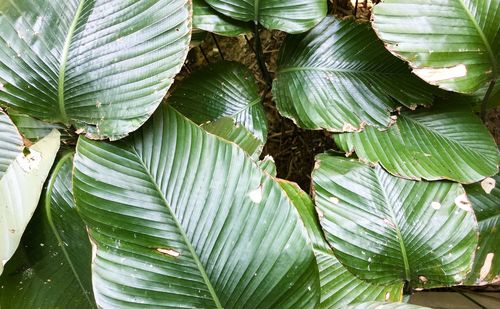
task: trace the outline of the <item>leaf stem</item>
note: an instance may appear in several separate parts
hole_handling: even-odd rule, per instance
[[[494,88],[496,83],[496,79],[493,79],[490,83],[488,88],[483,99],[481,106],[481,110],[480,115],[483,122],[487,121],[486,120],[486,113],[488,101],[491,94]]]
[[[260,38],[259,25],[256,21],[254,24],[254,52],[256,56],[258,64],[263,76],[266,83],[266,90],[270,90],[272,83],[272,79],[265,62],[264,53],[263,53],[261,40]]]
[[[211,33],[213,39],[217,48],[218,52],[220,56],[223,61],[225,60],[224,56],[220,47],[217,39],[214,33]]]

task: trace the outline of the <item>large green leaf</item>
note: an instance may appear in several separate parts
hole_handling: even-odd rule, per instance
[[[437,1],[419,0],[386,0],[374,8],[373,25],[380,38],[385,41],[387,48],[400,57],[408,61],[414,68],[414,72],[428,82],[438,85],[445,89],[460,92],[471,93],[500,76],[500,0],[441,0]]]
[[[3,267],[7,261],[11,258],[19,244],[22,235],[26,227],[34,212],[41,194],[43,184],[48,175],[58,150],[60,141],[58,131],[54,130],[47,136],[29,148],[29,153],[25,154],[22,151],[10,165],[3,176],[0,181],[0,274],[2,273]],[[2,150],[4,145],[2,142]]]
[[[91,0],[36,0],[0,1],[0,103],[37,118],[48,121],[74,125],[78,131],[86,132],[91,138],[106,138],[117,139],[136,129],[146,121],[161,101],[187,56],[189,42],[191,6],[189,0]]]
[[[233,118],[237,124],[241,124],[264,144],[267,138],[267,121],[259,91],[255,78],[250,70],[241,64],[234,62],[223,62],[218,63],[207,66],[193,73],[179,84],[168,99],[168,103],[178,111],[197,124],[201,124],[214,121],[223,117]]]
[[[386,131],[382,132],[374,128],[366,127],[364,131],[359,133],[348,133],[335,136],[337,142],[345,151],[350,152],[354,151],[361,160],[380,164],[392,174],[412,179],[424,179],[429,180],[448,179],[464,183],[472,183],[497,173],[500,158],[498,149],[492,137],[480,120],[467,106],[451,104],[440,104],[431,109],[420,109],[416,111],[404,111],[398,116],[396,124]]]
[[[234,20],[218,12],[211,7],[203,0],[193,0],[193,28],[199,29],[225,36],[235,36],[252,31],[252,24]]]
[[[273,88],[273,94],[281,114],[292,119],[302,127],[312,129],[324,128],[334,132],[360,130],[366,123],[385,129],[392,121],[390,113],[400,104],[413,108],[420,104],[429,106],[432,102],[434,89],[412,74],[406,64],[389,53],[367,23],[359,23],[353,20],[343,20],[333,17],[327,17],[307,34],[290,36],[286,39],[279,56],[277,73]]]
[[[8,169],[19,155],[21,154],[24,147],[22,136],[20,134],[10,118],[0,109],[0,174],[0,180],[3,178]]]
[[[269,29],[275,29],[291,33],[298,33],[306,31],[318,23],[327,14],[327,1],[323,0],[289,0],[285,1],[279,0],[204,0],[216,10],[223,14],[240,21],[259,23]]]
[[[320,308],[340,308],[351,303],[379,300],[382,301],[402,301],[402,283],[385,286],[372,284],[361,280],[356,277],[345,268],[338,260],[324,238],[314,209],[314,205],[310,197],[303,191],[299,188],[297,184],[282,180],[277,180],[298,211],[313,243],[313,247],[319,269],[321,290],[321,299]]]
[[[318,272],[311,246],[296,211],[278,185],[237,147],[206,132],[169,107],[161,106],[148,122],[130,138],[114,143],[97,142],[80,137],[75,158],[74,191],[77,206],[88,228],[94,246],[93,283],[97,304],[103,307],[163,306],[167,307],[228,308],[314,308],[319,300],[319,285]]]
[[[56,166],[50,180],[41,209],[36,212],[23,237],[20,246],[11,260],[6,266],[5,270],[0,280],[0,307],[5,308],[95,308],[92,292],[90,271],[91,249],[84,225],[74,206],[72,191],[72,162],[73,154],[69,153],[64,156]]]
[[[371,167],[357,161],[323,154],[317,157],[317,166],[313,173],[313,182],[317,206],[321,214],[320,222],[326,234],[327,239],[340,262],[361,279],[378,284],[396,284],[406,280],[411,288],[420,287],[429,288],[433,287],[455,285],[462,282],[471,268],[475,249],[478,241],[477,224],[470,204],[461,185],[447,181],[431,182],[406,180],[390,175],[379,166]]]
[[[468,284],[485,284],[496,281],[500,278],[500,188],[500,175],[493,178],[487,178],[480,183],[471,185],[465,187],[467,194],[470,199],[479,224],[479,242],[472,271],[469,275],[466,282]]]

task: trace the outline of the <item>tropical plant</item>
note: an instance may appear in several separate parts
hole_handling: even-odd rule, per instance
[[[328,14],[328,0],[258,1],[240,0],[72,0],[0,1],[0,260],[0,308],[424,308],[406,303],[410,294],[430,288],[491,284],[499,279],[500,153],[493,137],[476,113],[500,105],[500,0],[443,0],[436,4],[425,1],[386,0],[372,8],[372,23]],[[265,105],[271,95],[280,114],[303,129],[326,131],[337,148],[317,155],[311,175],[310,195],[292,181],[279,178],[273,158],[264,152],[270,130]],[[245,35],[255,54],[257,72],[234,60],[210,63],[193,71],[187,67],[180,73],[190,51],[206,39],[208,31],[219,49],[217,37]],[[287,33],[272,72],[262,47],[261,35],[263,28]]]

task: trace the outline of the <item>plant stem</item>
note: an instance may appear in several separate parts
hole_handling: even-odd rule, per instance
[[[483,99],[481,106],[481,111],[480,115],[483,122],[485,122],[487,106],[489,98],[494,88],[496,83],[496,79],[493,79],[490,83],[488,88]]]
[[[266,90],[270,89],[272,85],[272,79],[270,74],[266,66],[265,60],[260,37],[259,26],[257,22],[255,22],[254,25],[254,50],[257,60],[258,64],[263,76],[266,83]]]
[[[224,57],[224,56],[218,42],[214,33],[211,33],[213,39],[216,45],[218,52],[220,56],[223,61],[225,60]]]

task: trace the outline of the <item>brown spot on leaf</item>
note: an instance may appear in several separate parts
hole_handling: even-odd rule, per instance
[[[489,177],[487,178],[486,178],[481,182],[481,186],[485,193],[490,194],[493,189],[495,188],[496,184],[496,182],[494,178]]]
[[[457,206],[458,207],[466,211],[472,211],[472,209],[470,201],[468,199],[467,195],[464,193],[455,198],[455,203]]]
[[[488,253],[483,264],[483,265],[480,270],[480,279],[481,281],[485,279],[488,275],[491,269],[492,263],[494,257],[494,253]]]
[[[157,248],[156,250],[161,253],[167,255],[174,257],[178,257],[180,256],[180,252],[176,251],[172,249],[164,248]]]

